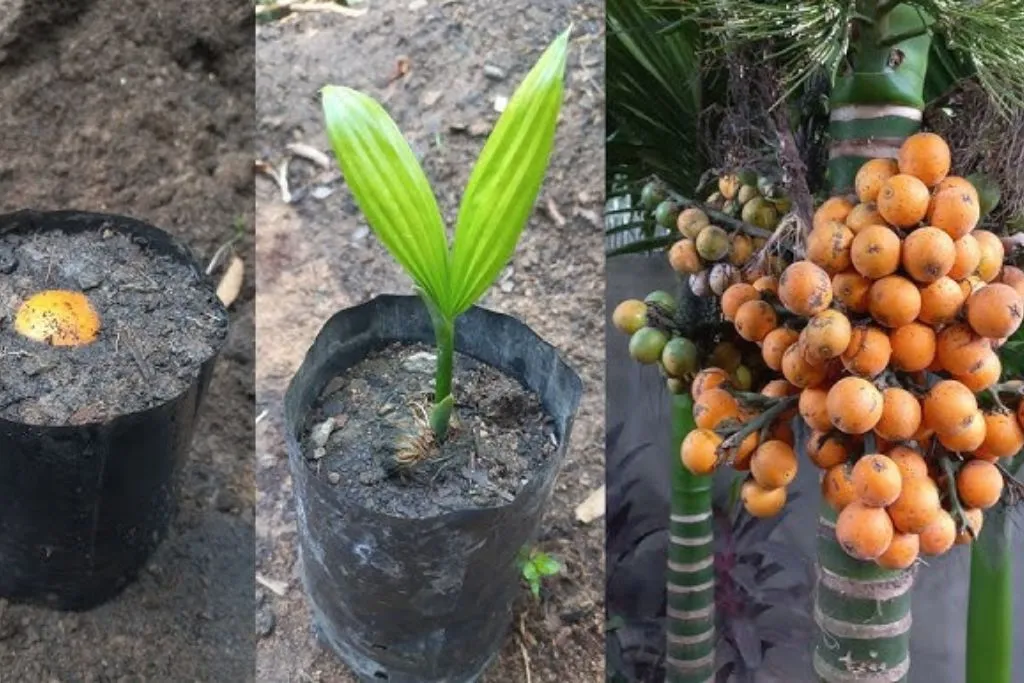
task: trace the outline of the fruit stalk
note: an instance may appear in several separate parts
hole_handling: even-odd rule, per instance
[[[836,539],[836,514],[826,503],[819,519],[818,548],[818,580],[815,605],[815,620],[818,626],[813,659],[815,670],[820,680],[829,683],[847,683],[851,681],[869,681],[873,683],[891,683],[907,681],[910,663],[909,648],[911,621],[911,590],[913,583],[913,570],[896,571],[884,569],[874,563],[855,560],[846,553]]]
[[[844,193],[853,189],[856,172],[870,158],[895,158],[904,139],[919,130],[922,121],[924,83],[931,43],[927,30],[931,20],[916,7],[877,0],[860,0],[857,13],[872,20],[857,19],[853,39],[856,45],[852,69],[838,78],[831,96],[829,181],[834,195]]]
[[[693,414],[693,400],[689,394],[672,396],[672,453],[670,458],[672,483],[670,534],[667,575],[667,634],[666,683],[704,683],[713,679],[715,655],[714,571],[713,532],[711,505],[711,476],[695,476],[681,463],[680,450],[684,438],[695,426]]]

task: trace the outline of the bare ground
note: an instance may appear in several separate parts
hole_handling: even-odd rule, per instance
[[[518,316],[561,350],[587,385],[569,456],[543,527],[539,547],[563,560],[565,572],[547,585],[541,603],[532,603],[525,590],[500,658],[485,675],[485,681],[588,682],[603,679],[604,530],[601,523],[584,526],[574,520],[574,508],[604,481],[604,299],[602,235],[603,177],[603,17],[598,0],[561,0],[545,3],[451,0],[411,3],[405,0],[367,2],[365,15],[304,14],[259,26],[257,33],[257,154],[277,165],[285,156],[288,143],[300,142],[327,150],[316,93],[325,84],[343,84],[365,90],[381,100],[421,155],[447,220],[451,223],[472,164],[497,116],[493,108],[495,96],[508,96],[550,40],[571,22],[576,24],[565,105],[547,183],[512,264],[482,305]],[[269,179],[257,182],[258,386],[257,465],[257,580],[268,587],[257,588],[257,679],[276,682],[325,681],[344,683],[356,680],[313,637],[299,579],[290,481],[281,435],[281,401],[286,384],[322,323],[335,311],[382,293],[410,293],[410,283],[371,235],[342,184],[304,161],[295,161],[290,178],[302,198],[288,205]]]

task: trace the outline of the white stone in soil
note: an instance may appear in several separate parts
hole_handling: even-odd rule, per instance
[[[335,426],[335,419],[329,416],[325,421],[314,427],[311,433],[311,441],[315,448],[321,448],[325,446]]]
[[[402,363],[403,369],[409,372],[429,375],[434,373],[436,367],[437,359],[436,355],[429,352],[422,351],[411,354]]]

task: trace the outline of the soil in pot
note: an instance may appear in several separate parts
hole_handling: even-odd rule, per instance
[[[109,228],[92,231],[16,232],[0,235],[0,384],[0,417],[16,422],[45,426],[99,422],[120,415],[149,409],[181,394],[194,382],[203,363],[213,356],[227,335],[228,320],[210,288],[197,286],[202,276],[182,262],[147,248],[145,241]],[[27,337],[15,330],[15,320],[24,303],[42,291],[62,290],[84,295],[101,324],[93,342],[60,347]]]
[[[457,417],[446,441],[438,447],[422,436],[430,433],[424,421],[432,403],[435,357],[433,348],[420,344],[392,344],[369,354],[365,359],[328,383],[306,418],[301,443],[308,467],[337,488],[352,503],[373,511],[401,518],[424,518],[458,510],[508,505],[558,447],[554,423],[545,413],[537,396],[513,379],[465,355],[456,354],[453,383]]]

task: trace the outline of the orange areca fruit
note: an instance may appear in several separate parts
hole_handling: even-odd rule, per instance
[[[858,232],[852,242],[850,251],[851,261],[856,271],[865,277],[874,280],[893,274],[899,268],[901,257],[901,242],[899,236],[891,229],[884,225],[872,225]]]
[[[785,327],[778,327],[767,334],[762,341],[762,356],[767,366],[772,370],[779,371],[782,367],[782,359],[785,352],[790,346],[796,343],[799,335],[795,330]]]
[[[1005,251],[1002,243],[999,237],[987,230],[974,230],[973,235],[978,245],[981,255],[977,269],[977,275],[985,282],[993,282],[999,274],[1003,266]]]
[[[779,440],[769,440],[758,446],[751,459],[750,466],[751,473],[759,485],[766,489],[770,489],[788,486],[792,482],[796,475],[798,467],[798,461],[795,453],[791,446]]]
[[[937,184],[933,190],[933,194],[949,189],[955,189],[972,194],[975,202],[980,204],[979,197],[976,189],[972,183],[963,177],[950,175]]]
[[[977,369],[991,352],[991,345],[988,340],[976,334],[971,327],[965,324],[955,324],[945,328],[937,335],[936,358],[942,368],[955,375],[965,375]]]
[[[741,487],[740,495],[745,508],[750,515],[757,518],[767,518],[778,514],[784,506],[786,501],[786,489],[782,487],[771,489],[765,489],[752,480],[748,480]]]
[[[949,146],[940,136],[929,132],[921,132],[910,136],[901,145],[898,156],[898,167],[900,173],[909,174],[919,179],[929,187],[936,186],[949,175],[951,164],[951,154]]]
[[[897,162],[891,159],[877,158],[865,162],[858,171],[855,177],[855,190],[860,201],[864,203],[875,202],[884,184],[892,177],[899,173]]]
[[[826,406],[827,389],[812,387],[801,390],[798,406],[800,415],[811,429],[823,432],[829,431],[832,427]]]
[[[978,224],[980,217],[980,207],[976,193],[953,187],[949,187],[935,192],[930,200],[927,215],[928,222],[933,226],[941,230],[954,239],[958,239],[970,233]]]
[[[737,283],[728,287],[723,294],[721,300],[721,306],[724,318],[730,322],[734,321],[738,310],[744,303],[761,299],[760,293],[753,285],[745,283]]]
[[[874,507],[884,507],[892,504],[900,495],[902,488],[902,481],[899,469],[893,461],[883,454],[869,454],[860,458],[854,466],[852,473],[852,480],[859,500],[866,505]]]
[[[1013,287],[1000,283],[992,283],[981,288],[972,294],[965,304],[968,322],[977,334],[992,339],[997,339],[1011,336],[1019,328],[1024,311],[1024,303]]]
[[[921,299],[921,309],[918,317],[923,322],[929,325],[944,325],[954,321],[960,312],[966,297],[960,285],[949,277],[943,277],[920,289]]]
[[[1013,414],[1000,412],[985,413],[986,435],[981,448],[986,454],[996,458],[1002,458],[1014,456],[1024,447],[1024,429]]]
[[[980,448],[984,441],[986,428],[983,413],[979,410],[961,422],[960,428],[950,433],[937,433],[937,437],[942,445],[947,449],[954,452],[972,452]]]
[[[883,408],[882,394],[868,381],[858,377],[845,377],[834,384],[829,390],[826,403],[831,422],[834,427],[847,434],[863,434],[874,429],[881,417]]]
[[[850,441],[854,438],[847,435],[838,434],[829,427],[827,431],[812,431],[807,443],[807,454],[809,458],[815,465],[823,470],[828,470],[849,460],[850,452]]]
[[[913,322],[894,329],[889,336],[892,352],[891,363],[895,369],[907,372],[918,372],[926,369],[932,364],[935,358],[937,346],[937,335],[931,327],[918,322]]]
[[[842,356],[843,364],[848,371],[863,377],[874,377],[881,373],[889,364],[891,357],[892,349],[889,337],[884,331],[872,326],[860,326],[853,329],[850,343]]]
[[[883,555],[893,541],[894,527],[887,513],[881,508],[868,506],[859,501],[854,501],[844,507],[837,518],[836,535],[838,541],[848,555],[863,561],[875,560]]]
[[[902,479],[900,495],[887,509],[896,529],[905,533],[922,533],[930,524],[934,522],[941,510],[939,490],[936,484],[929,476]]]
[[[941,380],[928,391],[923,404],[924,423],[939,435],[953,435],[970,426],[978,410],[977,401],[974,394],[960,382],[953,380]]]
[[[921,180],[914,176],[902,173],[892,177],[885,182],[876,201],[880,213],[889,224],[902,228],[910,228],[919,224],[927,214],[931,198],[927,187]]]
[[[866,313],[868,309],[868,295],[872,281],[854,270],[848,270],[837,274],[833,277],[832,284],[835,301],[848,311],[855,313]]]
[[[949,551],[955,543],[957,536],[956,525],[952,517],[947,511],[940,509],[935,518],[919,535],[921,552],[931,556],[941,555]]]
[[[791,384],[786,379],[776,379],[767,383],[760,393],[765,396],[776,398],[781,398],[787,396],[799,394],[801,389]]]
[[[690,431],[684,439],[681,446],[681,459],[684,466],[695,475],[707,475],[714,471],[718,463],[718,454],[717,450],[723,439],[712,430],[699,428]]]
[[[671,268],[678,273],[685,274],[694,274],[702,271],[704,267],[693,240],[687,239],[682,239],[675,242],[669,250],[669,260]]]
[[[700,399],[704,392],[730,382],[730,377],[729,373],[720,368],[713,367],[702,370],[696,374],[691,386],[691,396],[695,402]]]
[[[878,211],[876,205],[873,201],[869,203],[861,203],[856,205],[847,216],[846,221],[846,225],[855,235],[865,228],[871,225],[884,224],[884,219]]]
[[[777,295],[778,289],[778,280],[776,277],[769,275],[764,275],[757,278],[753,283],[753,287],[760,293],[770,292]]]
[[[896,328],[910,324],[916,320],[921,310],[921,293],[917,286],[910,280],[899,275],[890,275],[874,282],[869,291],[869,312],[874,319],[883,325],[890,328]]]
[[[735,327],[740,336],[748,341],[759,342],[770,332],[776,328],[778,321],[774,307],[769,303],[760,299],[748,301],[741,305],[736,313]]]
[[[738,420],[740,416],[740,405],[734,396],[723,388],[718,387],[704,391],[694,403],[693,414],[697,428],[715,429],[723,422],[727,420]]]
[[[916,397],[907,390],[897,387],[889,387],[882,391],[883,403],[882,415],[874,429],[877,435],[884,439],[891,441],[901,441],[911,439],[920,427],[922,419],[922,411],[920,403]]]
[[[821,485],[822,495],[834,510],[838,512],[842,510],[848,505],[856,500],[857,496],[852,479],[852,468],[847,462],[830,468],[823,477]]]
[[[799,342],[790,346],[783,355],[782,362],[782,371],[785,378],[792,384],[802,389],[817,386],[824,382],[828,374],[828,368],[826,364],[822,363],[815,364],[810,362],[802,351],[801,345]]]
[[[995,465],[989,462],[981,460],[970,460],[964,464],[957,475],[957,490],[963,505],[973,508],[987,509],[999,502],[1003,489],[1003,478],[1001,473]]]
[[[973,234],[967,234],[958,239],[954,243],[956,257],[952,266],[947,274],[951,278],[955,280],[961,280],[975,273],[981,260],[981,250],[976,238]]]
[[[904,570],[910,568],[918,558],[920,550],[920,540],[917,534],[896,532],[889,547],[876,561],[881,568],[892,570]]]
[[[896,446],[889,450],[887,454],[890,459],[896,464],[899,470],[903,481],[918,477],[927,477],[929,473],[927,464],[922,455],[916,451],[906,446]]]
[[[995,385],[998,381],[1002,373],[1002,364],[997,353],[990,351],[967,373],[955,374],[954,378],[962,383],[974,393],[979,393]]]
[[[813,229],[808,236],[806,247],[807,259],[831,273],[836,273],[846,269],[850,266],[850,251],[854,233],[843,223],[833,221]]]
[[[1001,282],[1014,288],[1018,295],[1024,298],[1024,271],[1014,266],[1007,265],[1003,267],[1000,278]]]
[[[821,362],[841,356],[845,352],[851,341],[852,328],[848,319],[842,312],[830,308],[812,317],[802,333],[804,347],[803,352],[811,362]]]
[[[785,268],[779,281],[778,295],[784,306],[793,313],[807,317],[814,315],[828,308],[831,303],[833,294],[830,277],[824,269],[809,261],[798,261]]]
[[[853,204],[843,197],[833,197],[826,200],[816,211],[813,217],[812,224],[812,228],[815,229],[833,222],[843,223],[853,208]]]
[[[956,244],[950,236],[937,228],[928,226],[916,229],[907,236],[902,245],[901,259],[904,270],[917,282],[927,284],[947,275],[953,267],[957,259],[957,251]]]

